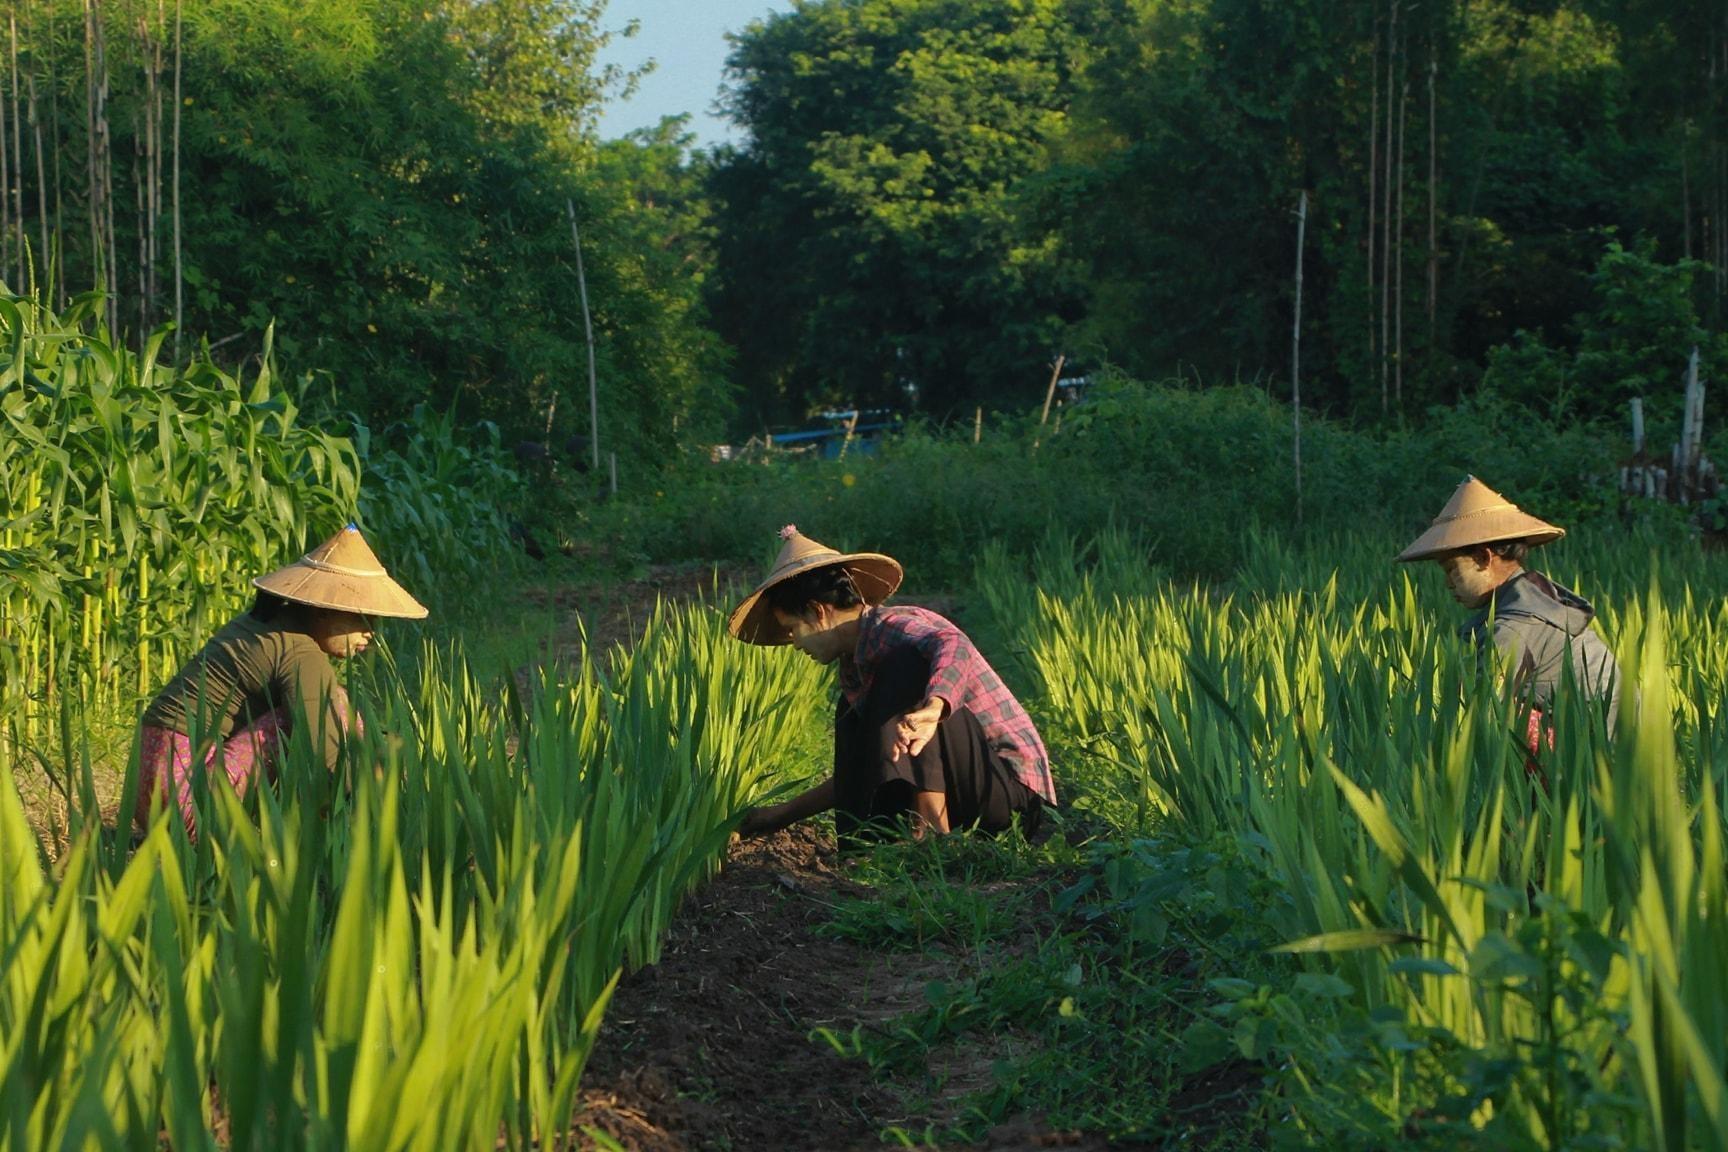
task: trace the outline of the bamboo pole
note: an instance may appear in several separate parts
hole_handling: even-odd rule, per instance
[[[600,468],[597,402],[597,379],[594,343],[591,316],[586,288],[584,267],[577,219],[572,199],[567,198],[567,211],[571,227],[576,257],[580,297],[582,306],[587,354],[590,408],[590,438],[593,469],[597,472]],[[615,462],[613,472],[613,490],[616,491]]]
[[[1690,190],[1689,157],[1689,122],[1683,119],[1681,127],[1681,137],[1680,152],[1682,180],[1681,184],[1683,231],[1683,257],[1687,260],[1693,259],[1693,239]]]
[[[1040,423],[1041,431],[1047,423],[1055,392],[1065,360],[1065,354],[1059,354],[1054,363],[1045,398]],[[1041,443],[1042,431],[1034,440],[1033,451],[1037,450]]]
[[[52,262],[48,237],[49,220],[43,136],[36,89],[36,56],[33,52],[27,79],[27,105],[29,122],[32,127],[37,184],[39,247],[37,258],[40,263],[42,281],[40,288],[44,299],[52,299]],[[33,23],[27,30],[27,38],[35,30]]]
[[[181,94],[183,47],[182,0],[175,0],[175,39],[173,121],[172,199],[175,295],[174,313],[175,335],[175,363],[179,365],[183,320],[183,284],[181,209],[181,113],[183,102]]]
[[[25,267],[26,240],[23,207],[23,174],[21,141],[23,126],[19,103],[20,91],[18,60],[18,38],[16,8],[9,15],[12,146],[12,183],[13,210],[19,267],[20,291],[24,290],[29,280]]]
[[[1380,348],[1379,366],[1383,415],[1389,410],[1389,399],[1391,279],[1393,151],[1394,118],[1392,108],[1394,88],[1394,68],[1398,53],[1398,3],[1394,0],[1390,7],[1390,24],[1386,73],[1386,91],[1385,146],[1383,156],[1382,210]]]
[[[838,458],[843,461],[853,439],[861,410],[855,400],[854,404],[847,421],[846,428]]]
[[[1401,89],[1397,149],[1396,204],[1394,296],[1394,346],[1393,359],[1395,404],[1399,411],[1403,409],[1402,392],[1404,357],[1403,334],[1404,308],[1404,246],[1405,144],[1408,108],[1409,84],[1406,80]]]
[[[54,297],[59,308],[64,309],[67,302],[65,287],[66,283],[64,232],[65,223],[64,178],[61,143],[62,131],[59,102],[60,85],[51,75],[49,85],[52,128],[49,138],[53,141],[54,173],[54,218],[55,252],[50,261],[50,271],[56,291]],[[49,43],[54,42],[54,11],[51,5],[48,9],[49,35]]]
[[[1366,264],[1369,367],[1374,365],[1379,349],[1376,337],[1373,303],[1376,284],[1376,263],[1378,218],[1379,88],[1380,19],[1377,10],[1374,15],[1370,65],[1371,85],[1371,116],[1370,127],[1368,243]],[[1382,394],[1382,411],[1386,409],[1386,397]]]
[[[1305,189],[1300,196],[1297,212],[1298,227],[1292,341],[1292,405],[1293,427],[1293,461],[1295,481],[1296,517],[1298,525],[1302,524],[1303,513],[1301,446],[1300,340],[1306,215],[1308,199]]]
[[[9,144],[8,136],[16,132],[16,125],[8,125],[6,105],[0,102],[0,280],[5,282],[15,292],[22,291],[21,277],[15,278],[13,270],[13,232],[11,216],[11,180]],[[22,255],[20,250],[17,257],[21,265]]]
[[[1427,281],[1425,308],[1427,333],[1426,342],[1426,383],[1429,396],[1434,395],[1437,331],[1438,266],[1437,219],[1438,168],[1437,151],[1437,108],[1436,93],[1437,71],[1436,48],[1431,40],[1428,86],[1429,135]]]
[[[1041,426],[1047,423],[1053,400],[1055,390],[1059,380],[1061,371],[1065,363],[1065,354],[1059,354],[1054,364],[1042,410],[1041,421]]]

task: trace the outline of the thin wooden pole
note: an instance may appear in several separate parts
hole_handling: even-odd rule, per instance
[[[974,434],[974,444],[979,444],[981,440],[982,408],[980,404],[975,411]]]
[[[1688,147],[1689,129],[1688,123],[1682,119],[1680,152],[1682,183],[1683,255],[1686,260],[1691,260],[1693,256],[1693,247]]]
[[[1055,392],[1065,360],[1065,354],[1059,354],[1054,364],[1042,410],[1041,421],[1041,426],[1047,423]]]
[[[1381,217],[1382,228],[1381,269],[1380,357],[1379,361],[1382,408],[1383,414],[1389,410],[1389,397],[1391,286],[1392,275],[1391,252],[1392,243],[1394,120],[1393,109],[1395,66],[1398,56],[1398,3],[1394,0],[1390,7],[1390,23],[1386,77],[1385,149],[1383,154],[1384,178],[1381,190],[1383,199]]]
[[[40,288],[42,299],[52,299],[52,262],[48,237],[49,219],[42,125],[36,96],[36,55],[33,51],[31,65],[27,75],[28,117],[33,132],[34,154],[37,179],[37,197],[39,220],[39,251],[37,255],[42,277]],[[33,23],[27,30],[27,41],[34,30]]]
[[[598,471],[600,463],[597,403],[597,378],[594,342],[578,225],[572,199],[567,198],[567,210],[571,227],[576,257],[580,297],[582,305],[587,353],[590,407],[590,438],[593,470]],[[613,479],[613,490],[616,491],[616,471],[614,454]]]
[[[1405,142],[1408,110],[1409,84],[1406,80],[1401,89],[1397,140],[1395,256],[1394,291],[1394,349],[1393,358],[1395,406],[1402,412],[1402,390],[1404,357],[1403,334],[1404,306],[1404,248]]]
[[[11,188],[10,153],[8,147],[8,134],[16,134],[17,124],[8,125],[6,105],[0,101],[0,281],[5,281],[12,291],[22,293],[24,289],[21,276],[13,278],[13,231],[11,217]],[[21,245],[17,254],[20,267],[22,263]]]
[[[1298,227],[1292,343],[1292,404],[1293,426],[1293,460],[1295,480],[1296,518],[1298,524],[1302,524],[1303,512],[1301,449],[1300,341],[1303,279],[1303,263],[1307,206],[1307,197],[1305,189],[1301,194],[1297,211]]]
[[[1054,363],[1045,398],[1040,423],[1040,430],[1047,424],[1055,392],[1065,360],[1065,354],[1059,354]],[[1035,438],[1033,448],[1035,452],[1041,444],[1042,430]]]
[[[181,209],[181,111],[183,102],[181,94],[183,33],[182,22],[182,0],[175,0],[175,50],[173,96],[174,117],[173,121],[172,198],[175,291],[174,317],[175,329],[175,363],[179,365],[183,322],[183,283]]]
[[[17,249],[19,256],[19,271],[20,291],[30,278],[25,267],[26,242],[22,184],[23,180],[22,147],[23,124],[19,104],[20,90],[18,63],[18,40],[16,10],[9,15],[12,142],[13,152],[11,169],[13,180],[12,190]]]
[[[54,230],[54,252],[50,260],[51,278],[54,282],[54,298],[63,310],[67,302],[64,233],[66,218],[65,211],[63,150],[61,145],[62,133],[62,120],[59,107],[59,91],[61,86],[50,73],[49,96],[51,127],[49,138],[53,142]],[[49,44],[54,42],[54,8],[50,5],[47,10]]]
[[[1436,96],[1437,64],[1434,45],[1431,41],[1428,81],[1429,132],[1427,293],[1425,305],[1427,334],[1426,343],[1426,387],[1431,398],[1433,394],[1436,362],[1438,274],[1437,212],[1438,171],[1437,152],[1437,107]]]
[[[843,460],[853,439],[861,410],[855,401],[847,422],[844,436],[838,457],[839,460]]]
[[[1380,17],[1375,11],[1370,65],[1371,83],[1371,113],[1370,132],[1368,241],[1366,267],[1369,367],[1374,365],[1379,349],[1373,303],[1377,280],[1376,269],[1378,215],[1379,111],[1379,75]],[[1386,409],[1386,397],[1382,394],[1382,410]]]

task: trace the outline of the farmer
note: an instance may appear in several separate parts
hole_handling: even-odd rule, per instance
[[[377,617],[424,618],[428,612],[389,576],[352,523],[298,561],[251,582],[258,590],[251,608],[220,629],[155,698],[142,717],[140,783],[134,821],[144,829],[155,799],[177,808],[189,834],[195,835],[195,781],[198,773],[220,771],[243,796],[261,773],[274,781],[281,745],[295,722],[304,718],[328,768],[336,768],[343,734],[360,729],[331,661],[361,654],[371,642]]]
[[[1461,627],[1461,635],[1483,648],[1490,639],[1513,671],[1516,691],[1533,706],[1529,735],[1532,752],[1553,741],[1542,720],[1568,673],[1584,698],[1605,702],[1610,732],[1617,719],[1620,677],[1614,656],[1591,625],[1595,609],[1578,594],[1523,566],[1531,548],[1563,537],[1564,530],[1529,515],[1473,477],[1467,476],[1430,527],[1396,558],[1401,562],[1433,559],[1443,568],[1451,595],[1467,608],[1482,609]]]
[[[738,830],[745,835],[765,834],[833,808],[842,843],[880,836],[884,826],[905,822],[914,837],[972,827],[994,834],[1009,828],[1016,818],[1028,836],[1037,829],[1043,805],[1056,803],[1046,750],[1032,721],[967,636],[946,618],[921,608],[880,606],[902,581],[901,565],[888,556],[872,553],[843,554],[810,540],[788,525],[780,534],[784,543],[769,577],[736,608],[727,622],[732,635],[752,644],[795,646],[818,663],[838,663],[841,693],[836,714],[833,773],[828,779],[785,803],[751,810]]]

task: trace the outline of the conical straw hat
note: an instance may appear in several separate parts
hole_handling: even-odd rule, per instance
[[[1401,562],[1430,559],[1461,550],[1494,543],[1518,540],[1533,545],[1544,544],[1565,536],[1564,530],[1528,514],[1472,476],[1466,476],[1431,526],[1396,558]]]
[[[389,576],[356,526],[351,523],[298,561],[252,581],[257,588],[297,603],[373,616],[415,619],[425,618],[429,611]]]
[[[890,556],[874,553],[842,553],[803,536],[793,524],[779,530],[783,545],[768,576],[730,615],[727,626],[733,635],[747,642],[764,645],[783,645],[791,642],[792,636],[777,620],[765,595],[773,587],[789,579],[823,567],[842,566],[847,570],[864,601],[871,605],[879,604],[897,589],[903,577],[902,566]]]

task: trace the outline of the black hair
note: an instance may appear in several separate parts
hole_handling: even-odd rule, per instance
[[[825,604],[842,610],[862,605],[864,601],[849,571],[841,565],[827,565],[791,578],[769,589],[765,594],[772,609],[796,616],[802,616],[812,602]]]
[[[1504,560],[1520,564],[1524,562],[1529,553],[1531,546],[1527,540],[1514,540],[1499,542],[1488,545],[1490,552]]]
[[[259,589],[248,612],[252,617],[262,622],[270,622],[283,612],[294,607],[293,602],[273,593]]]

